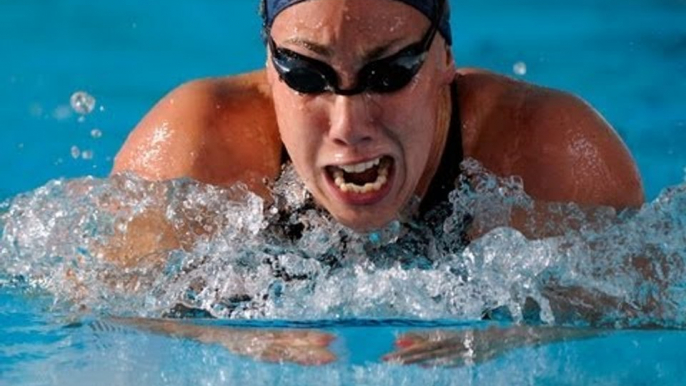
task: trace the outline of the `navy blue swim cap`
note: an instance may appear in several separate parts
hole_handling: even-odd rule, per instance
[[[449,46],[452,42],[452,37],[450,25],[450,21],[449,0],[394,0],[400,1],[415,8],[431,20],[435,17],[436,8],[440,6],[440,2],[445,2],[442,19],[439,26],[439,31]],[[265,29],[268,30],[272,25],[277,15],[285,9],[291,6],[308,0],[263,0],[262,5],[262,16]]]

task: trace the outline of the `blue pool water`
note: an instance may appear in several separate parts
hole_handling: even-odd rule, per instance
[[[232,324],[242,329],[291,327],[320,330],[338,336],[330,347],[340,360],[324,367],[267,364],[238,356],[218,345],[152,333],[106,321],[108,327],[98,329],[99,315],[153,316],[164,296],[148,299],[143,295],[123,300],[104,290],[102,299],[88,300],[102,314],[77,313],[60,303],[59,282],[43,282],[43,289],[28,289],[0,269],[0,385],[259,384],[413,384],[678,385],[686,383],[686,359],[682,351],[686,336],[681,330],[617,330],[598,337],[516,349],[481,364],[456,368],[402,367],[383,363],[379,358],[393,349],[394,338],[407,331],[438,329],[456,331],[485,327],[465,305],[417,309],[412,302],[394,304],[396,312],[381,300],[369,306],[333,291],[336,281],[319,285],[328,290],[308,303],[271,311],[267,318]],[[0,199],[5,200],[37,188],[58,177],[107,176],[114,155],[135,123],[164,93],[188,79],[249,71],[265,64],[255,0],[166,1],[163,5],[145,5],[132,0],[108,2],[22,0],[0,2],[0,125],[3,135],[0,154]],[[635,156],[641,170],[649,201],[662,197],[640,220],[621,229],[637,239],[657,239],[650,229],[672,229],[674,236],[656,240],[666,249],[685,250],[683,195],[659,196],[663,189],[683,185],[686,163],[686,4],[683,0],[582,0],[573,2],[553,0],[452,0],[455,57],[459,65],[483,67],[582,95],[613,124]],[[670,286],[672,313],[659,320],[682,322],[686,314],[683,279]],[[68,105],[71,94],[85,90],[97,99],[95,111],[82,120]],[[517,253],[494,241],[497,254],[511,256],[537,252],[549,244],[521,244]],[[58,270],[60,262],[36,262],[26,253],[26,269],[33,274],[38,269]],[[403,295],[403,300],[442,276],[421,276]],[[22,268],[3,250],[1,267]],[[362,288],[380,276],[352,275]],[[327,296],[344,298],[338,305],[316,303]],[[377,291],[389,295],[402,290],[392,284]],[[526,63],[526,75],[515,75],[513,65]],[[520,241],[505,234],[496,234],[514,245]],[[149,288],[169,290],[169,282]],[[400,274],[390,272],[388,281],[397,280]],[[65,199],[60,191],[47,198]],[[655,227],[642,229],[639,224],[651,222]],[[72,234],[54,235],[71,241]],[[76,209],[75,200],[62,204]],[[205,323],[224,326],[226,320]],[[626,245],[610,243],[608,250]]]

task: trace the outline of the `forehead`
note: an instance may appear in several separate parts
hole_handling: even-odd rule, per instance
[[[385,44],[393,43],[404,44],[416,41],[428,27],[430,22],[421,12],[403,2],[392,0],[311,0],[301,2],[286,9],[277,16],[271,30],[272,36],[276,38],[314,42],[325,47],[331,47],[334,52],[338,46],[353,47],[359,51]]]

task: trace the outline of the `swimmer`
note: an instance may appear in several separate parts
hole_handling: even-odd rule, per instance
[[[113,174],[129,171],[153,182],[184,177],[226,187],[241,182],[267,199],[269,183],[277,179],[284,163],[290,162],[318,205],[345,226],[361,232],[377,229],[398,218],[415,197],[419,198],[418,216],[445,201],[461,173],[460,162],[473,158],[498,176],[521,176],[526,192],[538,202],[574,202],[584,206],[609,206],[619,209],[638,207],[644,202],[642,183],[633,158],[611,126],[587,103],[571,94],[526,83],[480,69],[456,67],[453,53],[448,0],[264,0],[262,4],[263,30],[267,56],[265,69],[234,76],[189,81],[166,95],[137,125],[116,157]],[[130,232],[133,238],[154,230],[169,250],[184,243],[165,236],[167,231],[142,219],[139,232]],[[411,363],[402,350],[386,359]],[[510,223],[523,231],[524,218],[511,218]],[[416,352],[423,338],[413,339],[411,354]],[[123,258],[123,265],[137,263]],[[139,251],[128,255],[149,256]],[[130,245],[147,245],[131,240]]]
[[[261,5],[267,54],[266,69],[241,75],[189,81],[164,97],[135,128],[116,157],[113,173],[129,171],[152,181],[189,177],[209,184],[230,185],[240,181],[267,197],[266,181],[277,179],[283,163],[290,161],[318,205],[343,224],[357,231],[375,230],[395,219],[415,196],[420,198],[423,211],[446,199],[460,173],[460,161],[472,157],[497,176],[521,176],[526,192],[539,202],[571,202],[591,206],[605,205],[620,209],[640,206],[644,200],[642,183],[632,156],[610,125],[584,101],[568,93],[541,87],[482,70],[455,67],[447,0],[267,0]]]

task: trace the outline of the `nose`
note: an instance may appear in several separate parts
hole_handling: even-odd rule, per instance
[[[375,125],[374,113],[375,107],[370,97],[364,94],[350,96],[336,95],[331,108],[331,123],[329,131],[329,135],[337,145],[348,146],[356,146],[364,143],[373,141],[377,132]]]

